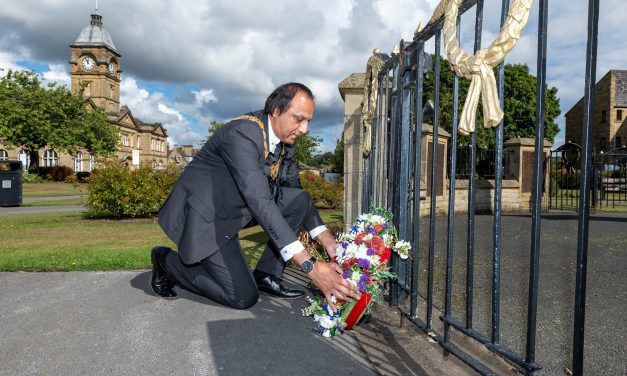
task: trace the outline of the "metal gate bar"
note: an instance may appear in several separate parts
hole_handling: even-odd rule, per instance
[[[544,134],[546,75],[547,35],[548,13],[548,0],[539,0],[538,37],[537,73],[536,90],[536,129],[534,169],[534,176],[532,194],[532,213],[531,246],[528,295],[527,329],[526,334],[526,363],[531,364],[535,363],[538,287],[540,246],[541,234],[542,184],[544,175],[543,164],[545,158],[543,145],[544,141]],[[530,369],[526,369],[525,375],[531,375]]]
[[[599,0],[589,0],[588,19],[588,39],[587,43],[584,100],[583,159],[583,182],[580,189],[577,249],[577,254],[574,319],[573,350],[573,375],[578,376],[583,375],[584,336],[585,316],[586,285],[589,221],[591,176],[592,164],[592,133],[594,129],[594,95],[596,79],[597,39],[598,32]]]

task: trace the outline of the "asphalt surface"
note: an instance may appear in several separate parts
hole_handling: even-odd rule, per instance
[[[131,272],[67,273],[0,273],[0,339],[0,375],[92,375],[103,374],[128,375],[152,374],[157,375],[314,375],[470,375],[475,373],[453,356],[443,357],[440,347],[406,321],[402,328],[399,313],[385,304],[376,308],[371,320],[338,338],[324,339],[310,331],[311,319],[299,316],[305,300],[286,301],[262,295],[258,304],[244,312],[223,307],[184,291],[174,300],[160,299],[148,289],[149,271]],[[623,321],[627,300],[627,213],[596,213],[591,215],[589,236],[584,375],[627,375],[627,330]],[[537,323],[536,360],[543,368],[534,375],[566,375],[571,367],[577,232],[577,214],[572,212],[552,212],[542,215]],[[525,354],[531,218],[524,215],[503,215],[501,245],[499,339],[501,344],[521,354]],[[492,215],[476,215],[475,220],[475,247],[473,295],[473,328],[489,337],[491,332],[493,225]],[[453,315],[461,320],[465,317],[466,243],[466,215],[457,215],[453,235]],[[438,308],[443,308],[447,235],[446,217],[437,217],[434,241],[434,329],[442,333]],[[464,346],[499,374],[515,374],[512,369],[473,341],[453,332],[452,340]],[[423,218],[420,225],[419,295],[426,297],[429,236],[428,218]],[[81,210],[80,206],[0,208],[0,214],[52,211]],[[295,272],[286,277],[288,283],[304,286],[305,280]],[[425,320],[426,307],[419,300],[418,317]]]
[[[17,207],[0,207],[0,216],[16,215],[23,214],[53,213],[54,212],[69,212],[86,211],[86,208],[82,205],[62,205],[60,206],[39,206]]]
[[[627,375],[627,327],[624,322],[627,309],[627,213],[610,213],[596,212],[590,216],[589,226],[584,363],[585,375]],[[538,287],[537,331],[535,359],[543,368],[533,375],[565,375],[572,367],[572,354],[577,248],[578,217],[576,212],[556,211],[542,214],[541,224]],[[500,239],[500,278],[498,327],[500,344],[524,356],[526,351],[526,341],[531,243],[531,216],[527,214],[505,215],[501,218],[502,235]],[[492,297],[494,228],[493,215],[475,215],[474,245],[472,327],[488,338],[492,335]],[[452,315],[463,323],[466,317],[467,215],[455,215],[453,236]],[[437,217],[434,241],[434,306],[444,308],[447,246],[447,217]],[[420,226],[419,295],[427,298],[427,273],[429,242],[429,218],[422,218]],[[424,321],[426,317],[426,307],[420,302],[417,315]],[[432,320],[440,321],[435,313]]]
[[[0,313],[3,323],[0,327],[0,375],[346,375],[473,375],[473,371],[453,357],[444,357],[439,347],[417,330],[399,328],[399,316],[386,305],[378,307],[370,322],[359,325],[356,330],[330,339],[323,338],[311,331],[312,319],[301,315],[300,309],[307,305],[304,299],[284,300],[262,295],[258,303],[249,310],[238,311],[217,304],[177,288],[179,296],[173,299],[159,298],[149,288],[149,271],[130,272],[10,273],[0,273]],[[285,284],[304,286],[305,280],[297,272],[286,272]]]

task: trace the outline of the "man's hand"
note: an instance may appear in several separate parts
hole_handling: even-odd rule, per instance
[[[313,270],[308,274],[313,282],[322,292],[332,310],[335,311],[336,307],[332,299],[334,295],[336,299],[348,301],[352,298],[357,299],[361,297],[359,290],[351,283],[342,277],[342,270],[339,265],[332,262],[328,263],[318,261],[314,265]]]
[[[316,237],[316,239],[324,248],[331,259],[336,256],[336,250],[339,245],[336,240],[331,234],[329,230],[325,230]]]

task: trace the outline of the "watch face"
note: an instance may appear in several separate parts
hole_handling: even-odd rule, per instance
[[[83,57],[82,64],[83,68],[84,68],[89,70],[94,68],[95,64],[95,63],[94,59],[88,56],[84,58]]]
[[[111,61],[108,65],[108,70],[110,74],[114,74],[115,72],[115,64],[112,62]]]

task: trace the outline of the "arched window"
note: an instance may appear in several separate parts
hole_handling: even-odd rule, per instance
[[[82,153],[78,152],[75,157],[74,160],[74,171],[77,172],[81,172],[82,170],[82,164],[83,160]]]
[[[2,149],[0,149],[0,160],[7,160],[9,159],[8,152],[6,150]]]
[[[45,168],[46,167],[53,167],[58,165],[58,155],[56,151],[49,149],[44,152],[43,159]]]
[[[25,150],[21,150],[18,154],[18,159],[22,162],[22,166],[25,171],[29,169],[30,165],[30,154]]]

